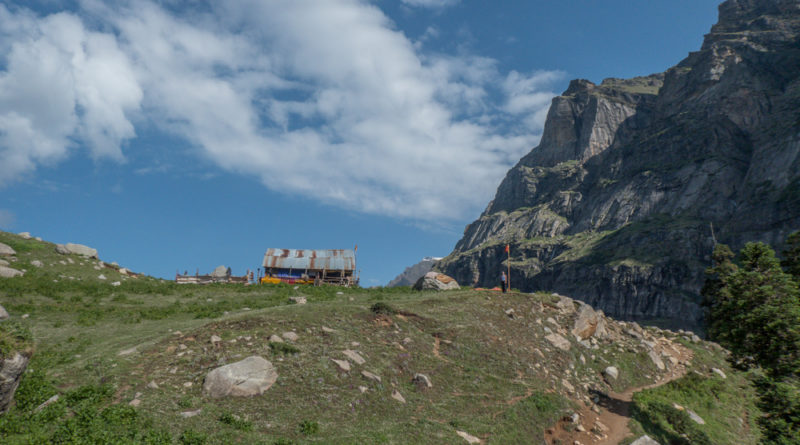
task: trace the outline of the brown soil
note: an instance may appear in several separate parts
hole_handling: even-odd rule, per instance
[[[578,411],[580,415],[580,423],[585,431],[577,431],[577,425],[572,423],[571,419],[563,419],[545,432],[545,440],[547,444],[573,444],[577,442],[584,445],[616,445],[632,434],[629,428],[630,414],[633,393],[643,390],[658,387],[683,376],[687,372],[685,364],[691,360],[692,354],[690,350],[678,344],[673,344],[678,353],[676,357],[679,361],[679,365],[670,367],[669,371],[660,377],[659,381],[653,384],[635,388],[630,388],[621,393],[610,391],[606,393],[596,392],[599,399],[597,405],[600,409],[599,415],[589,407],[585,407]]]

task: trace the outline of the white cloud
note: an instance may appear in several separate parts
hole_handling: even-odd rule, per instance
[[[402,3],[406,4],[410,6],[420,7],[435,8],[441,8],[453,5],[460,2],[460,0],[402,0]]]
[[[77,15],[61,14],[40,18],[24,12],[10,13],[0,6],[0,13],[24,19],[29,25],[5,31],[15,40],[6,70],[0,77],[0,115],[0,160],[16,161],[10,174],[21,174],[48,160],[63,158],[77,142],[88,145],[93,155],[122,159],[123,143],[135,136],[132,115],[194,143],[199,154],[228,170],[258,177],[267,187],[362,211],[420,220],[460,219],[486,204],[506,170],[537,142],[552,93],[547,90],[560,73],[501,74],[494,59],[470,55],[423,54],[376,6],[357,0],[289,0],[265,2],[250,0],[219,2],[213,11],[181,15],[149,1],[131,1],[112,8],[93,0],[85,0],[79,13],[92,18],[82,21]],[[89,23],[101,23],[105,33],[86,29]]]

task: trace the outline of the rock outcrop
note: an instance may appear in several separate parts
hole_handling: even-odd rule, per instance
[[[0,243],[0,257],[5,256],[12,256],[16,255],[16,253],[14,249],[7,245],[3,243]]]
[[[6,413],[13,399],[14,394],[19,384],[21,378],[28,364],[30,357],[16,351],[13,355],[4,358],[0,363],[0,414]]]
[[[715,241],[738,248],[748,241],[763,241],[780,247],[788,234],[800,228],[800,128],[796,117],[800,104],[800,8],[793,0],[730,0],[720,5],[720,17],[699,50],[663,74],[625,80],[608,78],[598,85],[577,79],[551,104],[541,142],[511,169],[481,217],[468,226],[453,252],[435,267],[459,281],[490,287],[506,264],[505,244],[511,243],[511,282],[522,291],[551,290],[578,298],[615,317],[625,319],[658,320],[670,326],[696,328],[702,323],[699,292]]]
[[[24,275],[25,274],[21,271],[10,267],[4,266],[0,266],[0,278],[11,278]]]
[[[55,248],[56,252],[63,255],[75,254],[94,259],[98,259],[98,251],[95,249],[84,245],[71,243],[64,244],[66,245],[57,244]]]
[[[444,290],[459,289],[460,287],[457,281],[450,276],[436,272],[428,272],[414,284],[413,289],[418,290]]]

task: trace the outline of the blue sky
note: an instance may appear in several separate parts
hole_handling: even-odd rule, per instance
[[[178,270],[207,272],[224,263],[236,274],[258,267],[266,248],[352,248],[357,244],[363,286],[382,285],[424,256],[447,256],[468,224],[484,209],[506,171],[538,142],[550,100],[574,78],[630,77],[664,71],[697,49],[716,18],[718,0],[525,0],[419,0],[385,1],[338,0],[118,1],[0,1],[0,229],[27,232],[53,242],[77,242],[97,248],[102,259],[153,275],[171,279]]]

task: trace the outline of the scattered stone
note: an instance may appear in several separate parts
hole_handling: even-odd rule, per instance
[[[571,347],[569,340],[556,333],[552,333],[545,336],[546,339],[556,347],[565,351],[569,351]]]
[[[573,385],[566,379],[562,379],[562,384],[564,387],[568,392],[569,393],[574,393],[575,391],[575,389]]]
[[[398,391],[395,389],[393,389],[391,396],[394,399],[402,403],[406,403],[406,401],[399,391]]]
[[[30,316],[27,312],[25,315],[24,313],[21,317],[22,319],[26,319],[30,317]]]
[[[137,352],[137,348],[135,345],[134,347],[120,351],[118,354],[118,356],[123,356],[130,355],[136,352]]]
[[[358,388],[361,393],[365,393],[368,389],[368,387],[364,386],[359,386]]]
[[[336,332],[336,330],[331,328],[325,327],[327,326],[322,326],[321,329],[323,332],[328,333],[332,333]]]
[[[257,356],[252,356],[243,360],[214,369],[206,376],[203,388],[204,392],[211,397],[216,398],[227,396],[248,396],[261,395],[271,387],[277,379],[278,375],[273,365],[264,358]]]
[[[697,343],[701,342],[701,338],[695,334],[691,334],[691,340],[693,343]]]
[[[712,368],[711,371],[716,374],[720,376],[722,379],[726,379],[727,377],[725,373],[721,370],[717,368]],[[2,319],[2,312],[0,312],[0,319]]]
[[[37,236],[38,237],[34,237],[34,238],[36,241],[40,241],[40,243],[43,239],[42,238]]]
[[[100,274],[97,278],[100,280],[106,280],[107,278],[102,274]]]
[[[416,384],[418,387],[423,388],[432,388],[433,386],[430,380],[427,376],[423,374],[418,373],[413,376],[412,382]]]
[[[580,432],[586,432],[585,426],[584,428],[582,424],[578,424],[576,427],[576,430]]]
[[[339,368],[343,371],[350,371],[351,367],[349,362],[347,360],[343,360],[331,359],[334,363],[336,363]]]
[[[188,382],[183,383],[183,386],[187,388],[189,388],[193,386],[193,382],[190,381]]]
[[[3,243],[0,243],[0,256],[12,256],[16,255],[16,253],[14,249],[7,245]]]
[[[40,268],[44,266],[44,264],[39,260],[33,260],[32,262],[31,260],[31,265],[36,266],[34,267]]]
[[[480,444],[482,441],[478,438],[467,433],[463,431],[456,430],[456,434],[461,437],[465,439],[469,444]]]
[[[112,282],[111,285],[115,287],[121,286],[121,282],[119,281],[114,281],[116,282]]]
[[[382,380],[380,376],[365,370],[361,370],[361,375],[368,379],[375,381],[380,383]]]
[[[630,444],[631,445],[660,445],[658,442],[646,435],[644,435],[639,438]]]
[[[131,400],[128,404],[133,407],[137,407],[141,404],[141,400],[137,398]]]
[[[456,280],[449,276],[436,272],[432,271],[427,273],[416,282],[413,287],[414,290],[442,290],[459,289],[460,287]]]
[[[297,334],[291,331],[289,331],[284,333],[280,335],[285,339],[291,341],[297,341],[299,337],[298,336]]]
[[[515,318],[515,310],[512,308],[505,310],[504,312],[508,317],[512,319]]]
[[[118,272],[123,275],[129,275],[130,271],[126,268],[120,268]]]
[[[359,354],[355,351],[351,350],[344,350],[343,353],[344,355],[355,363],[359,365],[363,365],[365,363],[365,359]]]
[[[345,294],[341,291],[337,291],[336,294],[337,295],[343,295]]]
[[[154,381],[152,381],[148,383],[147,388],[152,389],[159,389],[159,388],[158,384]]]
[[[657,353],[653,350],[649,350],[648,355],[653,363],[654,363],[659,370],[665,370],[665,366],[663,362]]]
[[[31,236],[29,232],[21,232],[17,235],[26,240],[32,239],[31,238]]]
[[[614,366],[610,366],[606,368],[605,368],[603,372],[604,375],[609,379],[615,380],[618,378],[619,374],[619,369]]]
[[[0,305],[0,321],[10,318],[10,315],[2,305]]]
[[[278,343],[284,343],[284,342],[283,338],[275,334],[274,334],[269,337],[269,342]]]
[[[692,420],[698,424],[703,425],[705,424],[705,421],[698,415],[693,411],[688,409],[686,409],[686,411],[689,416]]]
[[[34,409],[34,413],[37,413],[43,410],[43,409],[59,400],[60,396],[56,394],[45,401]]]
[[[186,350],[188,347],[184,344],[179,344],[178,347],[181,350]]]
[[[15,277],[24,275],[25,274],[21,271],[5,266],[0,266],[0,278],[13,278]]]
[[[210,339],[210,341],[212,344],[217,343],[222,341],[221,337],[220,337],[216,335],[212,335]]]
[[[196,416],[200,414],[202,410],[202,408],[192,411],[185,411],[180,413],[181,417],[186,418],[190,418]]]
[[[409,337],[405,337],[402,341],[403,344],[407,345],[412,342],[412,339]]]
[[[307,303],[307,298],[303,296],[296,296],[294,297],[289,297],[289,301],[293,303],[294,304],[302,305]]]

